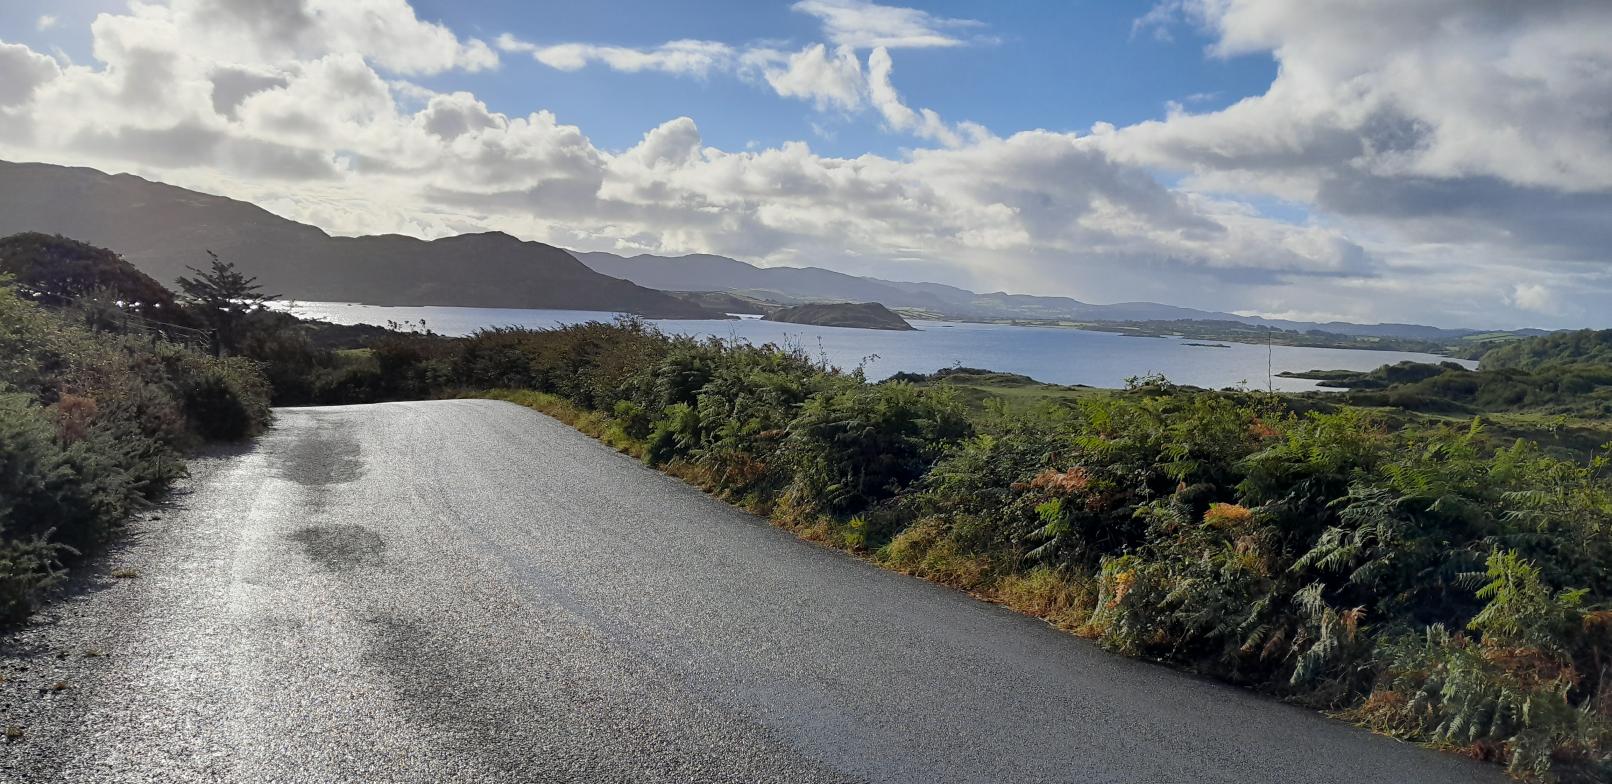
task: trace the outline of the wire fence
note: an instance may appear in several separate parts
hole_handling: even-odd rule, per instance
[[[132,305],[120,300],[88,300],[73,297],[57,292],[48,292],[24,286],[16,286],[19,292],[38,302],[58,307],[75,307],[87,314],[86,319],[92,328],[149,337],[154,346],[157,341],[166,341],[204,352],[212,351],[215,346],[215,334],[213,330],[190,327],[150,318],[135,311]],[[103,306],[109,306],[113,309],[109,311]]]

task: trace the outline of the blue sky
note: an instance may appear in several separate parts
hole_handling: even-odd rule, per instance
[[[400,232],[426,237],[493,229],[578,250],[723,254],[764,265],[812,265],[877,276],[1110,302],[1142,299],[1308,320],[1398,321],[1481,326],[1612,324],[1612,137],[1612,4],[1603,0],[1473,3],[1468,0],[1201,0],[949,2],[822,0],[517,2],[504,0],[13,0],[0,5],[0,158],[90,166],[236,197],[337,234]]]
[[[971,31],[996,40],[963,47],[907,50],[896,63],[897,80],[908,103],[933,108],[944,116],[980,122],[999,134],[1039,128],[1083,131],[1099,120],[1122,125],[1164,116],[1167,101],[1193,102],[1195,108],[1214,108],[1265,91],[1276,71],[1268,54],[1217,59],[1204,54],[1209,39],[1192,28],[1177,29],[1167,42],[1144,30],[1132,35],[1133,23],[1151,8],[1152,2],[1024,0],[1016,2],[944,2],[911,4],[940,17],[973,19],[984,23]],[[441,78],[442,89],[466,84],[497,110],[521,114],[541,105],[586,129],[597,144],[618,150],[637,142],[643,131],[672,116],[687,115],[698,121],[708,143],[731,150],[803,139],[827,155],[894,154],[912,141],[881,132],[875,117],[824,116],[805,105],[722,75],[699,80],[661,74],[624,74],[596,65],[568,74],[524,58],[507,58],[499,73]],[[580,41],[646,48],[682,37],[740,44],[770,40],[796,46],[821,40],[818,21],[779,2],[660,3],[635,0],[537,4],[503,1],[479,5],[425,0],[415,3],[421,14],[492,38],[506,31],[539,45]],[[813,124],[832,133],[831,139],[814,132]]]

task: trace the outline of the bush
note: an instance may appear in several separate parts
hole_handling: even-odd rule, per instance
[[[225,441],[239,440],[255,434],[265,417],[259,412],[254,411],[249,396],[241,390],[235,378],[222,368],[210,368],[191,381],[183,390],[183,404],[193,429],[205,439]]]
[[[166,340],[93,331],[68,315],[43,309],[18,297],[14,289],[0,285],[0,416],[0,619],[14,621],[27,614],[43,589],[56,579],[65,561],[104,545],[131,513],[149,504],[183,472],[183,451],[203,439],[244,437],[260,430],[269,418],[267,382],[256,363],[239,359],[220,360]]]
[[[870,386],[858,383],[813,396],[803,405],[798,416],[789,424],[786,446],[796,494],[831,513],[841,514],[856,511],[897,495],[923,476],[947,450],[969,435],[970,427],[957,400],[945,390],[922,390],[903,382]]]

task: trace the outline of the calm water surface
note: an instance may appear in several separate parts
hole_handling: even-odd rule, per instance
[[[897,332],[811,326],[743,319],[739,320],[653,320],[664,332],[796,345],[845,369],[865,362],[868,377],[874,381],[904,371],[925,373],[957,365],[1022,374],[1050,383],[1118,387],[1129,377],[1160,372],[1173,382],[1213,388],[1241,385],[1264,389],[1267,378],[1267,346],[1231,343],[1225,348],[1194,346],[1179,338],[1143,338],[1065,328],[912,321],[918,332]],[[389,307],[342,303],[298,302],[286,305],[299,315],[341,324],[421,322],[437,333],[456,336],[495,326],[551,327],[614,318],[614,314],[596,311],[538,310],[444,307]],[[1365,370],[1405,360],[1426,362],[1449,361],[1446,357],[1419,353],[1273,346],[1269,354],[1271,372],[1335,369]],[[1273,378],[1276,389],[1291,391],[1315,389],[1314,381]]]

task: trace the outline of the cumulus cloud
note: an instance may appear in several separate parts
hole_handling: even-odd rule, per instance
[[[40,86],[60,75],[60,70],[54,59],[37,53],[24,45],[0,43],[0,108],[18,105],[29,101]]]
[[[1430,0],[1409,5],[1383,0],[1338,4],[1283,3],[1273,0],[1198,0],[1173,5],[1218,36],[1212,50],[1219,57],[1271,51],[1282,67],[1267,93],[1246,99],[1222,111],[1143,124],[1127,131],[1130,148],[1138,157],[1204,170],[1256,171],[1271,169],[1307,174],[1307,185],[1345,166],[1375,175],[1447,178],[1493,176],[1521,185],[1594,192],[1612,187],[1612,147],[1606,144],[1605,130],[1612,122],[1612,51],[1604,43],[1612,23],[1612,5],[1596,0],[1544,0],[1538,3],[1474,3],[1463,0]]]
[[[741,60],[745,68],[758,73],[779,96],[809,100],[820,110],[832,108],[849,112],[863,106],[865,87],[861,64],[853,50],[843,46],[832,51],[822,44],[815,44],[793,54],[767,49],[750,50]]]
[[[41,31],[47,31],[56,27],[59,23],[58,17],[49,14],[45,14],[38,17],[36,21],[36,30]]]
[[[286,87],[289,80],[273,71],[265,71],[222,64],[211,73],[213,109],[219,116],[234,117],[236,110],[247,97],[266,90]]]
[[[1218,111],[1193,114],[1178,106],[1164,119],[1120,129],[1099,128],[1104,148],[1121,161],[1184,173],[1187,189],[1274,197],[1299,204],[1396,262],[1396,278],[1447,291],[1467,288],[1458,278],[1489,280],[1484,300],[1538,313],[1544,300],[1535,289],[1509,291],[1505,282],[1547,263],[1581,276],[1579,302],[1612,294],[1606,213],[1612,200],[1612,51],[1604,43],[1612,25],[1612,5],[1596,0],[1546,0],[1536,3],[1478,3],[1442,0],[1405,4],[1381,0],[1326,4],[1254,0],[1175,0],[1158,5],[1137,23],[1142,30],[1193,24],[1210,34],[1212,58],[1270,54],[1281,65],[1269,89]],[[1558,317],[1575,309],[1565,296],[1555,298]]]
[[[492,48],[478,38],[461,39],[444,25],[419,19],[408,0],[171,0],[166,5],[134,3],[126,15],[104,14],[95,21],[96,47],[106,38],[159,35],[179,28],[195,34],[183,40],[166,42],[218,62],[260,65],[284,64],[330,52],[352,52],[388,71],[408,75],[434,74],[452,70],[480,71],[497,67],[499,58]]]

